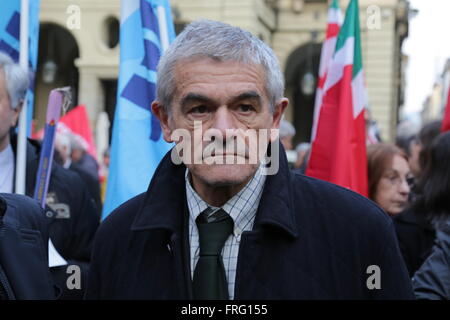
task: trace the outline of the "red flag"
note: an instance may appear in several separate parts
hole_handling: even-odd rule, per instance
[[[366,137],[364,113],[366,102],[366,94],[362,64],[359,21],[359,12],[357,0],[352,0],[348,7],[344,23],[339,33],[335,51],[324,87],[322,106],[320,110],[316,135],[312,143],[311,155],[306,173],[307,175],[331,182],[353,190],[367,197],[368,189],[366,145]]]
[[[61,117],[57,128],[57,132],[69,133],[71,135],[85,148],[85,150],[97,160],[96,148],[94,143],[93,136],[88,116],[84,105],[79,105],[74,108],[62,117]],[[43,130],[40,130],[31,136],[35,139],[42,139],[43,135]]]
[[[317,127],[317,123],[322,105],[322,101],[324,92],[323,91],[330,64],[335,50],[337,38],[342,24],[342,14],[337,0],[333,0],[328,10],[328,17],[326,34],[326,38],[323,43],[320,60],[319,71],[319,77],[315,100],[313,124],[311,140],[315,139]]]
[[[446,108],[445,108],[443,121],[442,122],[441,132],[445,132],[450,130],[450,86],[449,88],[447,98]]]
[[[88,116],[84,105],[80,105],[69,111],[69,112],[61,118],[60,123],[57,130],[63,132],[67,130],[82,144],[89,154],[91,154],[96,160],[97,158],[96,148],[95,146]]]

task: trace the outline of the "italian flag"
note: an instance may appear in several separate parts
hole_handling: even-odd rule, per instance
[[[364,114],[364,110],[366,102],[366,95],[363,71],[360,38],[359,15],[358,0],[351,0],[347,9],[344,23],[339,32],[333,57],[329,66],[323,89],[323,97],[318,119],[316,135],[312,141],[311,153],[306,174],[310,176],[331,182],[353,190],[365,196],[368,194],[366,144],[366,136]]]
[[[319,69],[319,75],[318,86],[316,92],[314,112],[312,135],[312,139],[314,140],[316,133],[318,120],[321,106],[322,106],[323,90],[330,63],[332,59],[335,50],[337,38],[342,24],[342,14],[337,0],[333,0],[328,10],[328,22],[326,32],[326,38],[322,46]]]
[[[446,107],[444,111],[444,115],[442,123],[441,132],[444,133],[442,132],[450,131],[450,87],[449,87],[447,96],[447,100]]]

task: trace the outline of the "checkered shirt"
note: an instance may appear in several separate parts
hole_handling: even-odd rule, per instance
[[[190,215],[189,222],[190,253],[191,261],[191,277],[193,278],[195,267],[199,257],[199,237],[196,222],[197,217],[206,210],[208,216],[213,218],[215,213],[220,209],[222,209],[231,216],[234,222],[234,228],[233,233],[226,241],[222,250],[222,258],[228,283],[228,287],[230,300],[234,300],[234,292],[237,261],[240,241],[242,232],[252,230],[257,209],[261,198],[266,176],[263,172],[264,168],[261,166],[253,177],[244,188],[229,200],[220,208],[209,205],[198,195],[192,187],[189,178],[188,169],[185,176],[187,201]]]

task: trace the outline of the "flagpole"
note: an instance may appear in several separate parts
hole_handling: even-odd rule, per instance
[[[167,24],[166,14],[164,6],[158,6],[157,9],[158,18],[158,22],[160,34],[161,50],[163,54],[169,46],[169,37],[168,33]]]
[[[15,188],[15,192],[18,194],[25,194],[26,166],[26,156],[27,122],[27,99],[26,95],[22,105],[22,109],[20,113],[18,138],[17,147],[16,167]],[[29,15],[29,0],[21,0],[20,37],[20,51],[19,62],[22,68],[28,72],[28,47]]]

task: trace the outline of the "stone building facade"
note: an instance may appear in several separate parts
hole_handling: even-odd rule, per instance
[[[440,75],[436,79],[431,91],[425,100],[423,104],[423,108],[421,112],[421,121],[423,125],[431,121],[443,118],[448,101],[448,97],[450,85],[450,59],[447,60]]]

